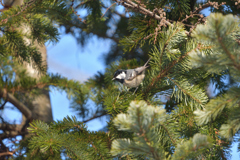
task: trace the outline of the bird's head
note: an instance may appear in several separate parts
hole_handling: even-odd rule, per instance
[[[116,80],[120,82],[121,83],[123,83],[125,78],[126,78],[126,70],[118,69],[114,74],[114,75],[112,80]]]

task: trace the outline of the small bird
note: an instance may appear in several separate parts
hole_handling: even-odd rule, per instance
[[[122,69],[117,70],[114,74],[114,78],[111,80],[115,80],[130,88],[136,88],[136,89],[133,94],[134,94],[143,80],[145,76],[145,70],[148,66],[147,65],[151,58],[149,58],[149,59],[143,66],[133,69],[122,70]]]

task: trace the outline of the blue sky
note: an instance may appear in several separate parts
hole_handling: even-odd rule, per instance
[[[104,65],[103,60],[101,56],[109,50],[110,46],[110,40],[100,40],[95,37],[83,48],[79,46],[74,38],[70,35],[63,35],[59,43],[55,45],[51,45],[47,46],[48,58],[48,64],[49,72],[58,73],[70,79],[73,79],[78,81],[83,82],[95,74],[99,71],[104,71]],[[54,120],[61,120],[68,115],[75,115],[69,107],[70,103],[67,98],[66,93],[63,92],[61,93],[53,90],[50,94]],[[103,119],[90,121],[87,125],[89,130],[98,130],[102,128],[102,127],[106,125],[106,118],[101,118]]]

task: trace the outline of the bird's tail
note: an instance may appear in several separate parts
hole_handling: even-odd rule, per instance
[[[144,64],[145,65],[137,68],[135,68],[135,71],[138,73],[136,74],[141,74],[148,66],[147,65],[151,58],[149,58],[149,60]]]
[[[146,63],[145,62],[144,67],[148,68],[146,66],[151,59],[151,56]]]

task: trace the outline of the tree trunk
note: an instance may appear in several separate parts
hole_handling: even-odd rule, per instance
[[[48,87],[46,87],[41,90],[39,95],[37,96],[31,96],[28,94],[23,95],[23,98],[21,101],[23,100],[23,102],[32,112],[32,118],[35,119],[41,120],[45,122],[52,122],[53,120],[51,105],[50,100],[49,91]],[[35,41],[35,45],[39,50],[42,56],[42,62],[46,64],[47,64],[47,56],[46,49],[45,45],[41,45],[36,42]],[[28,75],[35,78],[40,78],[41,75],[37,74],[39,73],[36,69],[35,70],[31,64],[25,64]],[[22,5],[23,4],[23,0],[6,0],[4,2],[5,4],[9,4],[10,2],[11,1],[12,6]],[[26,33],[30,31],[30,30],[27,25],[23,25],[23,27],[19,28],[26,32]],[[30,42],[26,37],[26,43],[28,43]],[[23,115],[23,122],[25,118]],[[24,97],[27,97],[27,99],[25,98]]]
[[[37,96],[32,97],[28,95],[24,95],[32,98],[29,99],[32,101],[24,102],[26,106],[28,106],[32,112],[32,116],[34,120],[35,119],[41,120],[45,122],[51,122],[53,121],[52,110],[50,100],[49,91],[49,87],[44,87],[46,88],[41,89],[40,94]],[[47,56],[46,49],[45,45],[40,46],[38,43],[35,43],[35,44],[41,53],[43,62],[44,64],[43,65],[47,64]],[[31,65],[27,64],[26,66],[28,74],[32,77],[37,78],[39,78],[38,70],[37,72]]]

